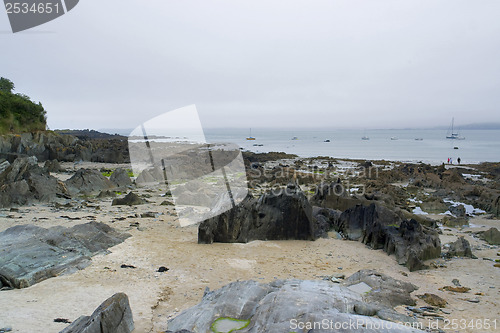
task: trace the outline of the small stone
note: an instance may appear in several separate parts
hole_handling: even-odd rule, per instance
[[[426,293],[423,295],[417,295],[417,297],[423,300],[428,304],[434,306],[439,307],[441,308],[446,306],[447,302],[447,301],[440,297],[434,294]]]
[[[54,319],[54,322],[61,323],[71,323],[71,321],[67,319],[63,318],[58,318]]]
[[[12,330],[12,327],[3,327],[5,328],[0,328],[0,333],[9,332],[13,331]]]
[[[128,268],[135,269],[136,267],[132,265],[123,264],[119,267],[122,268]]]
[[[460,287],[461,287],[461,285],[458,279],[453,279],[452,282],[455,286]]]
[[[164,266],[160,266],[157,271],[157,272],[164,273],[162,272],[166,272],[170,269]]]
[[[477,298],[472,298],[474,299],[467,299],[468,302],[474,303],[478,303],[481,301]]]
[[[446,314],[451,314],[451,311],[444,309],[440,309],[441,311],[442,312]]]

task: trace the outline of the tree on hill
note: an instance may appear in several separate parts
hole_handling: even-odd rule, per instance
[[[46,112],[40,102],[36,103],[32,101],[29,96],[20,93],[16,94],[13,93],[14,87],[14,83],[9,79],[1,77],[0,80],[0,134],[28,132],[37,131],[46,129]]]
[[[0,77],[0,91],[3,92],[12,93],[12,92],[14,89],[14,83],[10,80],[6,78],[2,77]]]

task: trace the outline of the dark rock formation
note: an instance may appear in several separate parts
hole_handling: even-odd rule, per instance
[[[449,249],[447,253],[446,254],[447,257],[461,257],[476,258],[472,253],[471,247],[469,242],[462,236],[455,242],[449,244]]]
[[[0,234],[0,283],[0,287],[25,288],[48,278],[83,268],[90,264],[90,257],[124,241],[130,235],[117,232],[105,224],[94,222],[78,225],[71,228],[59,227],[54,227],[47,229],[32,225],[23,225],[11,227]]]
[[[458,218],[465,218],[466,216],[466,211],[465,207],[461,204],[459,205],[453,205],[449,207],[449,211]]]
[[[254,240],[284,240],[289,239],[310,240],[314,239],[315,229],[314,220],[312,216],[312,208],[304,194],[294,185],[290,185],[279,194],[264,194],[258,199],[248,196],[237,206],[219,215],[206,220],[199,225],[198,236],[198,243],[226,242],[224,243],[241,242],[245,243]]]
[[[490,228],[490,229],[481,233],[480,234],[480,238],[484,240],[488,243],[492,245],[500,245],[500,231],[496,228]]]
[[[117,187],[127,187],[132,185],[132,182],[128,173],[125,169],[121,168],[117,168],[111,175],[109,181],[110,179],[111,183]]]
[[[115,199],[112,201],[112,205],[127,205],[131,206],[134,205],[138,205],[146,203],[147,201],[141,198],[133,192],[129,192],[124,198],[119,198]]]
[[[103,176],[99,171],[90,169],[79,169],[72,177],[65,182],[68,191],[72,194],[82,193],[87,194],[97,193],[103,190],[109,189],[114,187],[110,180]]]
[[[59,196],[67,196],[67,191],[63,184],[54,177],[50,175],[48,171],[38,166],[37,161],[35,157],[23,158],[16,159],[11,165],[0,174],[0,207],[9,207],[13,205],[24,205],[34,200],[45,201],[49,201]]]
[[[383,249],[390,255],[394,253],[399,264],[407,266],[410,271],[421,269],[426,267],[422,262],[426,260],[439,257],[441,248],[438,232],[422,225],[413,219],[407,220],[402,220],[397,214],[386,208],[375,204],[368,206],[359,205],[343,212],[338,220],[334,224],[334,229],[344,235],[345,238],[352,240],[358,240],[367,245],[375,249]]]
[[[122,137],[112,137],[104,139],[94,139],[90,137],[83,137],[79,138],[72,135],[63,135],[49,131],[42,131],[31,133],[23,133],[19,135],[4,135],[0,136],[0,154],[13,160],[17,157],[35,156],[39,161],[44,161],[56,159],[59,161],[67,161],[72,162],[81,160],[86,161],[112,163],[129,163],[128,143],[126,138]]]
[[[127,295],[123,293],[117,293],[106,300],[95,310],[91,316],[83,316],[74,321],[73,323],[62,331],[59,333],[131,333],[134,329],[134,325],[132,313]]]
[[[371,312],[371,304],[364,302],[361,295],[341,285],[319,280],[310,281],[294,280],[278,280],[267,284],[260,284],[254,281],[234,282],[215,291],[205,293],[201,302],[197,305],[184,311],[169,322],[168,327],[169,331],[178,332],[184,330],[196,332],[209,332],[213,322],[222,317],[226,317],[242,320],[250,320],[249,326],[237,331],[242,333],[279,332],[368,332],[422,332],[367,315],[360,315],[356,310],[381,317],[384,313],[397,314],[393,309],[377,305]],[[292,325],[299,323],[309,323],[320,322],[325,318],[333,324],[348,326],[343,329],[334,326],[326,328],[310,327],[299,328]],[[413,322],[412,318],[402,315],[398,315],[408,322]],[[356,327],[349,328],[349,322],[360,322]],[[392,325],[392,329],[380,328]]]
[[[49,160],[45,161],[44,168],[46,170],[50,172],[54,172],[55,173],[63,171],[61,166],[58,160],[53,159],[55,160]]]
[[[336,182],[329,184],[321,184],[319,185],[315,194],[311,200],[311,203],[316,206],[343,211],[353,207],[364,202],[359,198],[350,196],[344,187],[341,182]]]

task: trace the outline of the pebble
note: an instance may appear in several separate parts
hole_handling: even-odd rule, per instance
[[[5,328],[0,328],[0,333],[9,332],[13,331],[12,330],[12,327],[3,327]]]
[[[451,311],[445,309],[441,309],[441,313],[442,312],[446,314],[451,314]]]
[[[478,303],[481,301],[477,298],[472,298],[474,299],[467,299],[468,302],[474,303]]]

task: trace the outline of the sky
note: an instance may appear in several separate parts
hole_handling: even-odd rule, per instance
[[[82,0],[73,10],[53,21],[26,31],[12,34],[5,10],[0,9],[0,75],[15,82],[16,90],[42,102],[48,114],[48,124],[51,129],[70,129],[134,128],[157,115],[195,103],[204,127],[259,128],[267,127],[393,128],[448,126],[454,116],[456,123],[500,122],[500,1],[496,0],[347,0],[283,1],[202,0]]]

